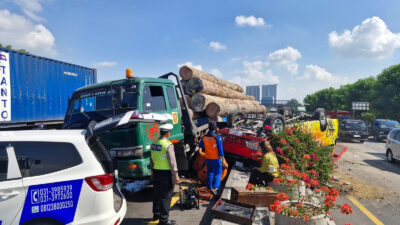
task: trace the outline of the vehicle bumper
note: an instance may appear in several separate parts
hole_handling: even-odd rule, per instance
[[[150,158],[146,159],[140,158],[142,159],[136,159],[128,160],[118,159],[117,162],[117,166],[119,174],[119,177],[124,178],[134,179],[138,179],[149,176],[151,175],[150,162]],[[130,168],[129,165],[133,165],[134,164],[136,165],[136,169]]]
[[[387,137],[387,135],[378,135],[378,138],[381,139],[386,139]]]
[[[368,135],[364,134],[366,135],[362,134],[364,135],[350,134],[345,134],[343,137],[346,139],[361,140],[366,140],[368,139]]]

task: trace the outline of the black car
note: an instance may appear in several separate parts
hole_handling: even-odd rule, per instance
[[[360,120],[352,119],[344,119],[340,121],[338,137],[341,140],[358,140],[362,143],[369,138],[368,137],[367,127],[364,121]]]

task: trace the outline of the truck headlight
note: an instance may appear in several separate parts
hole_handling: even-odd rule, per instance
[[[143,147],[141,146],[135,146],[133,147],[117,148],[113,148],[110,150],[111,156],[119,158],[134,157],[142,157],[143,155]]]
[[[252,150],[257,151],[258,151],[259,142],[257,141],[250,140],[246,140],[246,147]]]

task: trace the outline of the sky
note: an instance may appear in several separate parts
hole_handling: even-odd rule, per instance
[[[99,81],[125,78],[125,68],[131,68],[137,77],[155,77],[171,72],[178,73],[180,65],[191,65],[204,71],[241,85],[278,84],[278,100],[285,100],[294,98],[302,102],[305,96],[323,88],[334,87],[357,81],[359,79],[377,75],[385,68],[399,63],[400,57],[400,1],[346,0],[325,1],[317,0],[255,0],[249,1],[237,0],[225,1],[133,0],[108,1],[104,0],[0,0],[0,43],[29,51],[30,53],[97,69]]]

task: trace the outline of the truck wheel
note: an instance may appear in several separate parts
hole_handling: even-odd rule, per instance
[[[313,114],[313,116],[312,114],[313,119],[321,121],[320,122],[320,129],[321,131],[325,131],[326,130],[328,125],[327,122],[325,109],[321,108],[317,108]]]
[[[227,118],[227,124],[229,128],[233,128],[239,125],[240,123],[238,122],[243,121],[242,124],[246,123],[247,119],[244,113],[238,110],[235,110],[230,113]]]
[[[291,107],[285,106],[284,107],[278,108],[278,113],[282,115],[285,118],[291,117],[293,113],[292,114],[292,110]]]
[[[280,114],[276,113],[272,113],[267,115],[264,122],[264,126],[267,125],[272,127],[272,132],[277,133],[284,130],[285,126],[285,121],[284,117]]]

